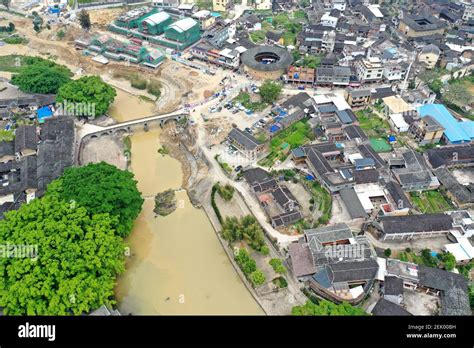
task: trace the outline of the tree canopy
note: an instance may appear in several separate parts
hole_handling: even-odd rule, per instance
[[[263,231],[261,227],[253,215],[248,215],[239,219],[236,217],[227,217],[222,224],[222,232],[223,238],[232,243],[232,242],[237,241],[243,239],[247,242],[247,244],[255,250],[260,251],[265,244],[264,236]]]
[[[22,68],[18,74],[13,75],[12,79],[12,83],[18,86],[23,92],[29,93],[56,94],[60,87],[69,82],[72,75],[71,71],[65,67],[48,60],[32,57],[28,57],[23,60],[26,65]]]
[[[91,26],[91,22],[89,13],[83,9],[79,12],[78,19],[80,24],[83,29],[88,30],[89,30]]]
[[[447,91],[443,95],[443,99],[452,104],[456,104],[461,106],[464,105],[468,105],[472,102],[473,98],[466,86],[461,83],[453,83],[449,85]]]
[[[0,257],[0,307],[4,307],[4,313],[8,315],[65,315],[86,313],[103,305],[111,305],[116,275],[124,271],[124,245],[122,239],[114,233],[117,218],[104,214],[98,214],[91,217],[85,208],[61,201],[54,196],[46,196],[23,205],[19,210],[6,213],[4,219],[0,221],[0,244],[9,244],[36,246],[38,255],[33,259],[28,257]]]
[[[273,103],[277,100],[280,95],[282,91],[282,87],[279,83],[269,80],[267,80],[260,86],[259,91],[262,101],[269,104]]]
[[[92,105],[93,109],[92,114],[89,114],[91,108],[87,107],[82,107],[83,114],[75,114],[78,116],[85,116],[96,117],[105,114],[113,102],[116,95],[115,89],[107,84],[98,76],[85,76],[77,80],[73,80],[61,87],[58,91],[56,102],[61,103],[66,102],[71,105],[79,103],[83,105]]]
[[[353,306],[346,302],[339,305],[326,300],[323,300],[316,304],[308,300],[304,305],[292,307],[292,315],[299,316],[356,316],[367,315],[363,309]]]
[[[114,166],[103,162],[95,164],[91,164],[81,167],[75,167],[67,168],[62,176],[58,179],[52,182],[48,187],[47,195],[58,195],[60,199],[77,204],[84,207],[92,214],[108,213],[112,216],[116,216],[116,223],[114,227],[120,236],[125,237],[131,232],[134,221],[140,212],[143,202],[141,195],[137,188],[133,173],[121,170]]]

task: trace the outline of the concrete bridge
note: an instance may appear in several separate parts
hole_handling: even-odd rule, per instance
[[[151,128],[155,126],[163,127],[168,121],[173,120],[177,122],[187,119],[189,114],[184,112],[175,112],[173,113],[149,116],[104,127],[98,126],[89,127],[86,131],[81,132],[80,139],[81,142],[87,139],[97,138],[104,135],[123,135],[129,133],[138,128],[141,130],[147,131]]]
[[[117,136],[121,136],[132,133],[135,130],[142,130],[147,131],[153,127],[162,127],[170,120],[178,122],[188,118],[189,114],[183,111],[177,111],[167,114],[155,115],[129,121],[120,123],[105,127],[94,125],[87,123],[81,127],[79,131],[77,132],[75,148],[75,163],[80,165],[80,154],[85,141],[107,135]]]

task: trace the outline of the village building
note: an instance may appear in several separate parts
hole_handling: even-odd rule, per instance
[[[468,143],[474,140],[474,121],[459,121],[455,118],[453,116],[445,106],[441,104],[427,104],[417,108],[421,118],[428,115],[432,117],[445,129],[442,138],[443,143],[450,144],[457,144]]]
[[[431,45],[424,46],[418,56],[418,61],[426,66],[427,69],[433,69],[436,65],[439,59],[441,53],[439,48],[435,45],[433,44],[429,44]]]
[[[397,132],[407,132],[409,129],[409,124],[405,120],[405,115],[416,115],[416,111],[399,96],[390,96],[382,99],[384,104],[385,113],[389,120],[391,127]]]
[[[379,57],[367,57],[369,58],[364,58],[356,60],[355,64],[354,64],[357,76],[362,83],[368,83],[375,82],[379,81],[383,79],[384,67]]]
[[[470,206],[474,204],[474,182],[467,185],[461,184],[453,175],[449,170],[443,167],[441,167],[434,170],[434,173],[439,181],[443,186],[446,190],[446,194],[461,208]]]
[[[212,7],[213,11],[218,11],[223,12],[227,11],[231,9],[233,5],[233,1],[231,0],[213,0],[212,3]]]
[[[303,67],[290,66],[287,73],[285,78],[286,82],[293,84],[303,85],[307,85],[312,86],[315,81],[315,69]]]
[[[316,68],[316,73],[315,84],[322,86],[349,86],[350,80],[352,73],[350,67],[341,67],[337,67],[327,68]]]
[[[422,238],[441,235],[447,235],[453,227],[453,218],[447,214],[441,213],[439,214],[426,214],[399,216],[382,216],[372,223],[375,228],[380,232],[380,238],[383,240],[403,240],[417,238]]]
[[[256,160],[263,152],[265,148],[265,144],[263,144],[256,139],[250,134],[237,128],[233,128],[228,135],[228,139],[231,145],[235,147],[239,152],[247,158],[252,160]]]
[[[428,144],[436,144],[440,142],[444,133],[444,128],[436,119],[429,115],[421,118],[416,122],[412,123],[409,128],[409,131],[418,142],[421,147]]]
[[[417,191],[437,188],[440,184],[437,180],[431,173],[423,156],[413,150],[408,150],[402,154],[402,158],[391,158],[389,161],[389,165],[392,172],[397,181],[399,182],[404,191]]]
[[[375,259],[375,253],[365,237],[361,236],[354,237],[349,227],[345,224],[337,224],[304,231],[305,238],[289,246],[289,261],[293,273],[299,280],[308,284],[310,289],[320,296],[337,303],[344,301],[355,304],[361,301],[371,288],[378,270],[378,265]]]
[[[446,146],[437,148],[429,149],[425,155],[430,165],[434,169],[442,167],[447,168],[454,166],[474,166],[474,145],[470,144],[466,145]]]
[[[299,203],[287,186],[281,185],[264,170],[260,168],[252,168],[244,171],[244,178],[255,194],[257,199],[269,218],[271,223],[274,228],[289,226],[302,219],[303,217],[301,213]]]
[[[440,20],[429,14],[410,14],[406,12],[403,12],[403,16],[400,20],[398,28],[400,32],[409,38],[414,38],[427,36],[437,34],[443,34],[446,26],[444,22]]]
[[[410,313],[402,307],[393,302],[389,301],[384,298],[381,298],[376,304],[373,309],[372,308],[371,314],[375,316],[408,316],[413,315]]]
[[[351,108],[357,109],[360,108],[364,108],[368,106],[371,102],[371,99],[372,93],[370,89],[348,89],[350,90],[346,90],[346,99]]]

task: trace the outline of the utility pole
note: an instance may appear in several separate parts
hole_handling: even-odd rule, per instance
[[[404,80],[401,87],[401,93],[402,97],[403,95],[406,90],[408,86],[407,84],[408,82],[408,78],[409,78],[412,66],[414,64],[416,57],[416,52],[413,52],[411,56],[410,63]]]

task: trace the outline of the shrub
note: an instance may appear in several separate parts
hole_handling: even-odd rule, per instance
[[[153,80],[150,80],[147,87],[147,91],[151,94],[158,98],[161,96],[161,84],[159,81],[155,80],[151,79]]]
[[[277,258],[274,258],[270,260],[269,263],[271,265],[275,272],[282,274],[286,273],[287,270],[286,269],[283,264],[281,259]]]
[[[270,251],[269,247],[265,245],[260,248],[260,253],[265,256],[269,255]]]
[[[250,275],[250,280],[254,286],[258,286],[263,284],[264,283],[266,279],[265,275],[261,270],[257,269],[252,273]]]

